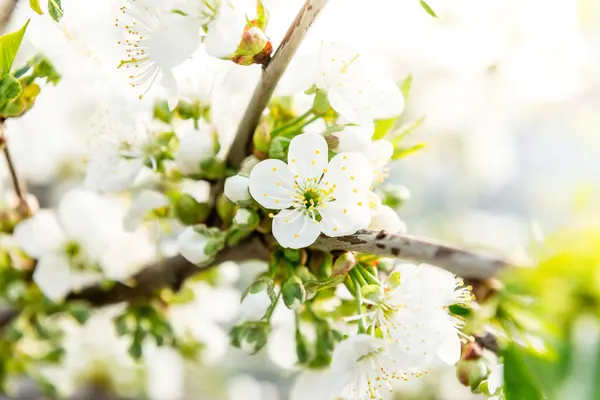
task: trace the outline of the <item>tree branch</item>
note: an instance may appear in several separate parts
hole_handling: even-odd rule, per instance
[[[228,154],[227,161],[230,166],[237,169],[243,160],[251,151],[252,136],[258,124],[261,115],[268,103],[278,83],[289,64],[292,58],[317,16],[327,4],[328,0],[307,0],[288,30],[276,52],[267,67],[263,69],[261,79],[256,88],[240,124],[235,138]]]
[[[132,277],[134,284],[129,285],[119,282],[109,289],[104,288],[100,285],[95,285],[73,293],[67,296],[67,300],[74,301],[84,301],[95,307],[100,307],[123,302],[129,302],[150,297],[158,291],[164,288],[171,288],[176,291],[180,289],[184,282],[192,276],[217,266],[226,261],[240,262],[250,260],[268,260],[268,251],[265,244],[255,237],[232,247],[228,247],[218,253],[212,262],[205,266],[197,266],[189,262],[180,256],[164,259],[147,267]],[[0,309],[0,331],[19,315],[19,311],[12,308]]]
[[[0,118],[0,148],[4,155],[10,175],[15,194],[19,201],[19,208],[25,212],[26,214],[29,213],[29,206],[27,202],[26,195],[26,190],[21,183],[19,179],[13,159],[9,149],[7,141],[4,135],[4,120]]]
[[[4,33],[5,30],[17,6],[18,0],[9,0],[3,1],[0,5],[0,34]]]
[[[409,261],[434,265],[447,270],[462,278],[485,279],[493,276],[501,270],[512,265],[508,262],[481,254],[473,253],[426,239],[396,234],[390,234],[385,231],[362,230],[352,235],[337,237],[327,237],[323,235],[310,247],[327,252],[337,250],[374,254],[380,256],[398,258]]]
[[[177,256],[160,261],[144,269],[132,278],[133,285],[129,286],[120,282],[107,290],[99,285],[86,288],[80,291],[71,293],[66,300],[76,300],[88,302],[91,306],[103,306],[123,302],[128,302],[152,296],[156,291],[169,287],[177,292],[187,279],[194,275],[212,268],[226,261],[240,262],[254,259],[261,260],[268,260],[268,251],[264,244],[257,238],[253,238],[234,247],[229,247],[218,253],[212,262],[205,266],[197,266],[189,262],[181,256]]]

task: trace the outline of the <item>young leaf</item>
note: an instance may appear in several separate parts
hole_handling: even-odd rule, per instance
[[[437,15],[433,10],[424,0],[420,0],[420,4],[425,11],[430,15],[435,18],[437,18]]]
[[[399,118],[388,118],[390,119],[377,120],[374,122],[375,128],[374,133],[372,139],[375,140],[383,139],[392,129],[396,124]]]
[[[59,22],[62,17],[64,13],[61,2],[61,0],[48,0],[48,8],[50,16],[57,22]]]
[[[517,346],[512,345],[501,352],[504,359],[504,391],[507,400],[535,400],[545,398],[539,384],[532,375]]]
[[[39,0],[29,0],[30,5],[31,9],[37,13],[37,14],[42,15],[43,13],[39,3]]]
[[[0,78],[1,78],[9,74],[15,58],[20,47],[21,43],[29,22],[29,19],[22,28],[15,32],[4,35],[0,37]]]

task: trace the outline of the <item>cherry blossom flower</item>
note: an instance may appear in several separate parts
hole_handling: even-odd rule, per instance
[[[214,134],[211,126],[203,121],[199,122],[198,129],[192,126],[193,120],[188,120],[184,126],[177,130],[177,135],[179,139],[179,146],[175,154],[175,163],[181,173],[189,175],[199,173],[201,169],[201,163],[215,156],[215,147]]]
[[[290,143],[288,154],[288,163],[275,159],[265,160],[255,166],[251,173],[249,189],[252,197],[266,209],[281,210],[273,219],[273,235],[283,247],[300,248],[311,245],[321,233],[331,236],[340,236],[350,234],[367,227],[370,221],[370,212],[366,202],[366,195],[372,180],[372,173],[370,165],[364,156],[358,153],[339,153],[328,164],[328,146],[323,136],[312,134],[302,134],[295,137]]]
[[[131,87],[143,89],[140,98],[146,94],[160,76],[162,85],[166,90],[170,108],[176,107],[178,94],[177,83],[171,70],[191,56],[198,48],[200,44],[200,22],[196,19],[172,12],[172,2],[161,0],[124,0],[123,4],[119,9],[120,15],[116,19],[116,25],[123,29],[123,38],[119,43],[125,46],[126,58],[121,62],[121,66],[131,71],[129,76]]]

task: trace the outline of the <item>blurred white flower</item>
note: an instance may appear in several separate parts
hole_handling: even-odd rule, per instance
[[[177,241],[179,248],[179,253],[190,262],[194,264],[200,264],[209,260],[210,256],[205,252],[207,246],[211,243],[211,239],[206,235],[199,233],[192,227],[188,227],[178,236]]]
[[[398,213],[388,206],[384,205],[380,205],[377,209],[372,211],[371,217],[371,221],[369,228],[373,230],[385,230],[391,233],[406,233],[407,229],[406,223],[400,219]]]
[[[215,156],[215,145],[212,126],[201,120],[197,128],[193,126],[194,120],[188,120],[181,123],[176,131],[179,141],[179,145],[175,155],[175,163],[180,172],[187,175],[196,174],[200,172],[201,168],[200,166],[202,162],[210,159]]]
[[[232,5],[228,3],[222,4],[216,17],[208,26],[208,32],[204,40],[205,47],[208,54],[214,57],[222,59],[230,58],[236,51],[242,39],[242,36],[246,22],[245,16]]]
[[[241,303],[241,314],[244,319],[250,321],[260,320],[265,314],[267,309],[271,304],[271,300],[266,290],[263,290],[257,293],[248,293],[244,299]]]
[[[116,24],[123,30],[123,38],[121,43],[125,48],[125,57],[121,64],[131,72],[129,77],[132,87],[143,89],[140,97],[144,96],[160,76],[162,85],[166,90],[168,102],[171,109],[176,106],[178,98],[178,88],[172,69],[190,57],[198,48],[200,44],[200,23],[193,18],[172,12],[172,2],[161,0],[123,0],[123,4],[119,9],[120,14],[116,20]]]
[[[302,134],[291,140],[288,155],[288,164],[276,159],[264,160],[253,169],[250,176],[250,192],[255,200],[265,208],[281,210],[273,219],[273,234],[282,247],[299,248],[311,245],[322,232],[329,236],[340,236],[353,233],[368,226],[370,219],[370,213],[366,203],[366,193],[372,181],[372,172],[365,157],[358,153],[339,153],[328,164],[328,146],[323,136],[312,134]]]
[[[504,364],[498,364],[493,366],[487,380],[488,384],[488,390],[490,394],[495,394],[499,389],[503,387],[504,383]]]
[[[251,199],[251,196],[249,190],[250,179],[248,177],[244,176],[238,174],[228,178],[225,181],[224,191],[224,195],[230,200],[235,203],[247,201]]]
[[[135,197],[127,213],[124,218],[123,225],[126,230],[133,231],[139,227],[147,216],[149,212],[169,205],[169,200],[164,194],[154,190],[144,190]]]

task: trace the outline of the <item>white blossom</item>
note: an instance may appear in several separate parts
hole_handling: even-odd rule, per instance
[[[211,239],[207,236],[198,232],[192,227],[188,227],[178,236],[177,241],[179,247],[179,251],[182,256],[192,263],[199,264],[208,261],[210,257],[205,251],[207,246],[211,243]]]
[[[177,83],[171,70],[191,56],[196,51],[200,44],[200,23],[195,19],[172,12],[172,2],[161,0],[124,0],[122,5],[119,9],[120,14],[116,20],[116,24],[123,29],[123,38],[120,42],[125,48],[126,57],[121,63],[130,73],[129,77],[132,87],[143,89],[140,98],[148,92],[157,79],[161,78],[161,84],[166,90],[170,107],[173,108],[177,105],[178,93]]]
[[[251,196],[249,190],[250,179],[247,177],[239,174],[234,176],[230,177],[225,180],[224,195],[230,200],[235,203],[247,201],[251,199]]]
[[[220,7],[216,18],[208,25],[208,32],[204,40],[205,47],[208,54],[214,57],[224,59],[231,57],[236,51],[242,39],[242,36],[246,22],[245,16],[230,4],[226,3]]]
[[[371,218],[371,223],[369,226],[370,229],[375,230],[385,230],[391,233],[406,233],[407,229],[406,223],[400,219],[398,213],[388,206],[384,205],[380,205],[377,209],[372,211]]]
[[[273,235],[283,247],[300,248],[311,245],[321,233],[331,236],[340,236],[350,234],[367,227],[370,221],[370,213],[366,201],[366,195],[372,180],[372,171],[365,157],[358,153],[339,153],[328,164],[328,148],[325,139],[321,136],[313,134],[302,134],[291,140],[288,155],[288,163],[274,159],[264,160],[253,169],[250,176],[250,192],[255,200],[267,209],[281,210],[273,219]]]
[[[169,205],[169,200],[163,193],[153,190],[144,190],[135,197],[123,221],[124,228],[129,231],[133,231],[141,225],[149,212]]]
[[[201,172],[200,164],[204,161],[211,159],[215,156],[215,145],[212,128],[205,122],[201,121],[197,129],[192,126],[193,120],[187,120],[182,128],[177,130],[177,134],[179,141],[179,145],[175,155],[175,164],[182,174],[195,174]]]

